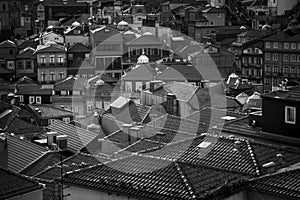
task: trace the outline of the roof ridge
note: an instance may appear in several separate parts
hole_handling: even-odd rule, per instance
[[[174,165],[177,171],[180,176],[180,177],[184,183],[185,186],[188,190],[189,194],[190,194],[192,199],[195,199],[196,197],[195,193],[192,187],[189,183],[187,178],[185,176],[183,172],[178,163],[177,164],[175,160]]]
[[[247,145],[249,154],[250,154],[250,156],[254,166],[256,175],[259,176],[261,175],[261,170],[259,168],[258,161],[257,163],[256,157],[254,153],[253,149],[249,140],[247,138],[246,141],[245,141]]]

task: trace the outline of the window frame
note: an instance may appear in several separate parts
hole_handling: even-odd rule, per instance
[[[285,106],[285,123],[289,124],[293,124],[294,126],[296,123],[296,107],[289,106]],[[288,115],[288,111],[289,109],[293,110],[293,116],[294,120],[292,121],[289,120],[288,117],[289,119]]]

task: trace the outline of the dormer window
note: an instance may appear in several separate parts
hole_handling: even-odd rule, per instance
[[[81,34],[81,31],[79,30],[74,30],[74,34]]]
[[[294,107],[286,106],[285,109],[285,123],[292,124],[296,124],[296,108]]]

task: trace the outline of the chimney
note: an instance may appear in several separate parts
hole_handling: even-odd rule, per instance
[[[139,126],[135,126],[140,129],[138,137],[139,138],[141,139],[144,138],[143,131],[144,126],[140,125],[137,125]]]
[[[166,108],[166,112],[172,115],[176,115],[177,113],[177,102],[176,95],[172,94],[173,93],[168,93],[167,96]]]
[[[100,138],[102,139],[98,139],[98,140],[100,147],[100,152],[104,154],[111,155],[113,155],[113,153],[118,151],[119,150],[121,149],[111,141],[106,139]]]
[[[56,137],[57,141],[57,144],[59,149],[63,149],[67,148],[67,140],[68,136],[66,135],[60,135]]]
[[[50,146],[53,144],[56,144],[56,142],[58,134],[57,132],[48,132],[46,133],[47,137],[47,145]]]
[[[125,132],[124,136],[125,135],[124,141],[128,141],[129,144],[130,142],[130,129],[132,126],[132,124],[124,124],[122,125],[123,127],[123,131]]]
[[[234,144],[234,149],[232,150],[236,151],[239,151],[241,147],[241,142],[239,141],[235,141]]]
[[[99,116],[97,112],[95,112],[93,116],[93,120],[96,125],[100,125],[99,120]]]
[[[4,151],[7,147],[7,139],[5,133],[1,133],[2,132],[2,128],[0,131],[0,152],[0,153]]]
[[[277,154],[277,156],[276,154],[277,160],[279,164],[279,165],[283,165],[284,163],[284,158],[282,154]]]
[[[140,128],[136,127],[132,127],[131,129],[130,127],[130,133],[131,139],[130,144],[132,144],[138,140],[140,133],[141,129],[140,131]]]

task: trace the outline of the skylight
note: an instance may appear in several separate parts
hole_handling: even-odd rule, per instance
[[[196,147],[201,148],[206,148],[210,146],[211,144],[211,142],[203,142],[201,143]]]
[[[226,117],[222,117],[220,118],[227,121],[234,120],[236,119],[236,117],[230,116],[224,116]]]

